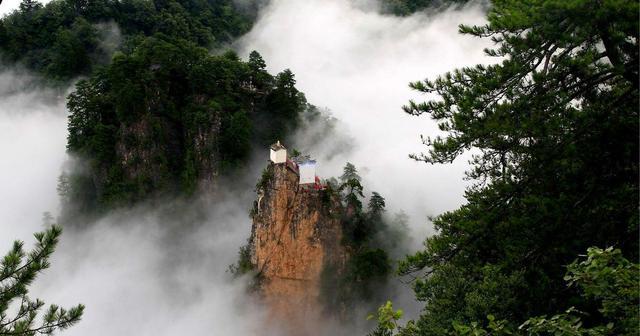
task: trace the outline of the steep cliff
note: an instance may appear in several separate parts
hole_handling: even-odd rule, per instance
[[[298,334],[305,334],[304,330],[298,328],[302,323],[317,320],[321,311],[320,296],[321,281],[323,270],[328,267],[339,272],[346,266],[348,259],[348,252],[342,244],[342,227],[340,216],[341,206],[340,201],[310,185],[299,185],[297,171],[290,163],[274,164],[270,162],[258,191],[258,197],[253,212],[252,236],[250,242],[251,262],[260,276],[259,292],[276,320],[283,321]]]
[[[221,55],[210,55],[208,51],[192,43],[163,36],[144,38],[130,51],[116,53],[110,65],[102,69],[89,78],[78,83],[76,91],[70,94],[68,104],[70,112],[68,146],[69,153],[86,161],[86,169],[72,173],[76,175],[69,179],[71,203],[86,204],[85,209],[108,209],[168,195],[188,196],[198,191],[209,193],[215,191],[217,177],[223,174],[232,175],[246,164],[253,146],[263,146],[279,138],[284,138],[295,129],[301,113],[308,107],[305,98],[295,87],[295,77],[288,69],[274,77],[265,70],[266,64],[257,52],[251,53],[248,62],[243,62],[232,51]]]

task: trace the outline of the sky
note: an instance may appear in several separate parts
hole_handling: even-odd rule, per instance
[[[8,13],[18,8],[22,0],[2,0],[0,4],[0,15],[3,15]],[[47,0],[43,1],[40,2],[45,3],[49,1]]]
[[[390,212],[404,210],[410,216],[415,248],[432,231],[427,216],[456,208],[463,202],[465,159],[448,166],[433,166],[410,160],[408,154],[425,150],[418,136],[438,134],[435,124],[426,117],[412,117],[402,113],[401,106],[409,100],[426,98],[408,89],[408,82],[434,77],[457,67],[489,62],[482,53],[485,42],[457,34],[458,23],[482,23],[483,13],[477,6],[430,16],[421,13],[405,18],[380,15],[375,10],[375,2],[334,0],[273,0],[262,12],[253,30],[232,45],[244,58],[254,48],[262,54],[272,74],[289,67],[296,75],[297,85],[311,103],[328,110],[339,120],[339,128],[323,141],[311,141],[312,128],[297,134],[293,145],[317,158],[320,177],[338,176],[347,160],[354,163],[360,170],[367,191],[378,191],[386,198]],[[66,307],[81,302],[87,306],[84,320],[62,335],[100,335],[131,334],[132,329],[139,335],[209,334],[218,335],[277,335],[279,330],[264,330],[264,309],[244,294],[243,280],[233,282],[225,269],[236,260],[238,248],[248,239],[251,223],[247,214],[254,197],[251,189],[229,187],[226,198],[212,203],[201,217],[195,217],[189,206],[172,202],[153,208],[142,205],[130,211],[109,213],[82,231],[66,230],[52,261],[52,267],[35,282],[32,295]],[[54,216],[60,211],[56,188],[58,175],[71,161],[65,152],[66,134],[65,93],[33,88],[30,84],[38,79],[17,69],[6,69],[0,72],[0,201],[0,250],[16,238],[32,246],[32,233],[42,229],[42,213],[49,210]],[[4,0],[0,7],[0,15],[16,7],[19,1]],[[410,305],[411,290],[405,288],[398,298],[400,305]]]

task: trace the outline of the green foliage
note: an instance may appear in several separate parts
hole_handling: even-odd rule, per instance
[[[377,286],[383,283],[387,280],[387,276],[391,273],[391,263],[386,252],[381,249],[365,249],[358,252],[351,257],[347,265],[346,280],[347,285],[350,289],[350,296],[357,299],[364,299],[373,298]]]
[[[60,227],[54,225],[45,231],[35,234],[36,245],[28,254],[24,251],[23,242],[19,241],[14,242],[13,246],[0,262],[0,335],[26,335],[44,334],[51,335],[56,331],[66,329],[79,322],[84,310],[84,305],[79,305],[67,310],[55,305],[49,306],[42,318],[42,322],[38,324],[37,319],[38,314],[45,304],[39,299],[32,301],[28,296],[28,288],[39,274],[50,266],[49,259],[54,251],[62,231]],[[15,313],[9,317],[8,313]]]
[[[350,256],[344,269],[338,269],[332,265],[325,265],[321,281],[321,291],[325,306],[334,308],[338,306],[349,309],[357,303],[364,302],[368,304],[380,298],[383,288],[392,272],[392,261],[388,254],[390,250],[405,242],[406,235],[401,234],[404,217],[390,220],[385,216],[385,200],[379,193],[373,192],[369,200],[367,212],[362,209],[363,187],[355,166],[347,162],[338,186],[338,181],[334,179],[329,180],[323,196],[328,198],[327,203],[338,195],[342,200],[342,233],[343,237],[342,244],[350,252]]]
[[[70,111],[69,122],[68,151],[90,162],[90,175],[94,181],[92,189],[84,192],[97,194],[95,208],[106,208],[116,205],[127,205],[160,192],[191,194],[197,189],[198,182],[218,173],[228,173],[245,163],[253,145],[265,146],[273,141],[268,135],[274,133],[284,136],[295,126],[297,117],[304,107],[294,83],[293,74],[286,71],[287,85],[280,83],[282,74],[274,78],[259,67],[243,62],[232,52],[217,56],[209,55],[207,51],[188,41],[163,35],[139,39],[136,46],[126,53],[116,53],[110,65],[99,70],[91,77],[78,83],[76,91],[69,95],[68,106]],[[264,118],[281,121],[278,126],[261,123]],[[280,95],[278,102],[268,100],[275,91]],[[253,63],[260,57],[257,52],[253,52]],[[262,91],[255,90],[259,84]]]
[[[266,67],[266,63],[262,57],[258,52],[254,50],[250,54],[248,63],[251,68],[254,72],[259,73],[267,68]]]
[[[434,10],[441,7],[456,5],[456,6],[460,6],[468,2],[468,0],[382,0],[381,3],[383,12],[391,13],[396,15],[403,16],[409,15],[419,11],[429,9]]]
[[[411,157],[430,163],[450,163],[471,147],[474,153],[468,177],[476,182],[466,193],[467,204],[435,219],[436,235],[425,240],[425,249],[401,263],[400,273],[416,275],[415,289],[418,299],[428,302],[416,325],[422,334],[445,334],[453,321],[468,323],[481,320],[489,311],[510,321],[522,321],[529,317],[552,314],[571,306],[584,305],[584,325],[597,323],[598,310],[587,299],[577,295],[577,288],[566,288],[563,283],[564,265],[590,246],[617,246],[630,260],[638,259],[638,72],[638,1],[615,1],[515,0],[494,2],[488,16],[489,24],[479,27],[460,26],[461,32],[480,37],[489,37],[497,45],[486,54],[502,58],[498,64],[459,69],[431,81],[412,83],[413,88],[425,93],[436,93],[437,99],[421,103],[411,102],[404,110],[413,115],[428,114],[447,135],[423,140],[431,150]]]
[[[584,319],[590,315],[571,306],[563,312],[550,317],[540,316],[529,318],[517,328],[513,327],[514,323],[503,320],[496,320],[495,315],[488,315],[486,326],[477,322],[465,323],[454,321],[451,329],[446,334],[458,336],[470,335],[485,336],[527,335],[532,336],[555,335],[588,336],[623,335],[637,335],[639,330],[638,308],[640,301],[640,265],[625,259],[619,249],[608,248],[604,250],[592,247],[587,250],[587,256],[581,261],[577,260],[568,266],[565,278],[568,287],[576,286],[580,288],[580,296],[586,300],[582,301],[589,304],[588,300],[594,300],[598,308],[598,319],[591,316],[592,324],[586,324]],[[387,302],[385,306],[380,307],[378,315],[378,326],[376,330],[385,332],[372,335],[394,335],[393,331],[397,328],[401,331],[398,335],[416,335],[422,333],[410,322],[404,330],[398,327],[396,315],[392,314],[391,303]]]
[[[358,248],[364,244],[373,234],[373,228],[368,221],[362,210],[363,187],[361,184],[361,177],[357,174],[357,170],[353,164],[347,163],[343,170],[343,174],[340,178],[341,183],[338,189],[341,192],[345,208],[345,213],[343,217],[343,228],[344,244]]]
[[[403,311],[401,310],[394,311],[393,306],[391,301],[387,301],[386,303],[378,308],[377,314],[372,314],[368,315],[367,319],[370,320],[375,319],[377,322],[377,328],[368,336],[392,336],[394,332],[399,326],[398,321],[403,317]]]
[[[356,251],[350,256],[345,268],[341,270],[334,265],[325,265],[322,272],[320,288],[321,294],[321,299],[325,309],[333,310],[337,308],[351,312],[354,307],[358,304],[370,304],[380,298],[380,291],[386,283],[389,276],[392,272],[391,262],[386,251],[379,249],[368,248]],[[341,316],[344,318],[352,316]]]
[[[602,318],[592,325],[585,325],[583,318],[589,316],[574,307],[569,308],[565,312],[548,317],[544,316],[529,318],[516,329],[510,330],[506,321],[496,321],[493,315],[488,316],[488,325],[486,329],[474,322],[469,325],[454,323],[453,335],[560,335],[583,336],[626,335],[637,335],[639,330],[638,308],[640,301],[640,285],[637,281],[640,277],[640,265],[632,263],[623,257],[620,250],[611,248],[604,250],[592,247],[588,249],[586,259],[582,261],[575,261],[568,267],[568,271],[565,277],[569,286],[578,286],[582,297],[595,300],[599,307],[598,311]]]
[[[250,242],[247,242],[247,244],[240,247],[238,254],[238,261],[234,264],[229,266],[229,271],[234,277],[238,277],[249,273],[255,271],[255,266],[251,262]]]
[[[149,36],[159,33],[175,38],[184,39],[205,47],[217,47],[248,31],[252,20],[251,16],[239,11],[232,0],[211,1],[199,0],[146,0],[94,1],[54,0],[44,5],[32,0],[24,0],[20,5],[20,9],[11,13],[0,21],[0,54],[5,61],[22,63],[32,70],[42,73],[51,79],[60,80],[67,80],[79,75],[86,75],[108,58],[110,51],[105,49],[96,38],[98,33],[109,33],[98,25],[108,21],[117,24],[123,35],[124,45],[141,36]]]
[[[623,257],[621,250],[610,247],[605,250],[593,247],[588,249],[586,259],[582,261],[575,261],[568,266],[568,273],[564,278],[570,286],[577,287],[585,298],[598,301],[600,307],[598,311],[606,319],[613,323],[613,327],[609,328],[614,335],[637,335],[640,324],[638,309],[640,302],[640,267],[637,263],[633,263]]]
[[[369,213],[373,215],[374,216],[379,216],[384,212],[386,204],[385,205],[385,200],[380,194],[376,192],[372,192],[372,196],[371,196],[369,201],[368,206]]]
[[[264,280],[261,270],[258,270],[251,260],[251,239],[248,239],[246,244],[240,247],[238,254],[238,259],[235,264],[229,265],[227,272],[230,273],[235,280],[240,277],[247,276],[249,280],[247,290],[252,293],[257,292],[260,288]]]
[[[298,91],[295,87],[296,82],[294,75],[289,69],[286,69],[280,73],[271,81],[273,84],[273,89],[268,93],[264,99],[265,108],[271,112],[272,117],[266,120],[268,127],[264,127],[267,132],[262,136],[268,139],[286,139],[286,135],[296,128],[299,122],[299,114],[306,104],[306,100],[303,94]]]
[[[258,191],[262,190],[266,190],[267,188],[272,182],[275,176],[274,175],[274,171],[271,169],[267,168],[263,169],[260,179],[256,186],[255,190]]]
[[[361,179],[357,172],[357,170],[353,164],[347,163],[344,168],[343,175],[340,176],[341,183],[338,191],[345,192],[344,199],[346,205],[348,216],[357,215],[362,212],[362,203],[360,198],[364,197],[363,192],[363,187],[361,184]]]

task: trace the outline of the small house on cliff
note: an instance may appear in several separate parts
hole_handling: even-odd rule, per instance
[[[316,183],[316,160],[306,160],[298,164],[299,170],[299,185],[308,184],[312,184]]]
[[[278,141],[270,146],[270,161],[275,164],[285,164],[287,169],[289,169],[293,172],[298,175],[298,185],[306,185],[313,184],[317,189],[321,189],[321,184],[316,174],[316,168],[317,162],[313,160],[307,155],[303,156],[299,155],[289,160],[287,153],[287,149]]]
[[[287,151],[285,147],[279,142],[281,141],[277,141],[277,142],[270,146],[270,161],[271,161],[276,164],[282,163],[286,163],[287,159]]]

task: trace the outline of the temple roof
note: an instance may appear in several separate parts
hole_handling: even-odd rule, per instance
[[[286,147],[285,147],[281,144],[279,140],[278,141],[270,146],[271,150],[277,151],[283,149],[287,150],[286,149]]]

